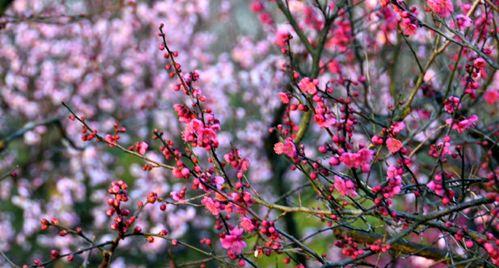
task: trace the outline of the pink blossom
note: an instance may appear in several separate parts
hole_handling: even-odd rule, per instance
[[[392,125],[391,128],[393,134],[397,134],[404,130],[406,126],[404,122],[400,121],[401,122],[397,122]]]
[[[339,176],[335,176],[334,187],[341,195],[346,196],[354,197],[357,196],[356,188],[354,184],[351,180],[344,180],[340,177]]]
[[[218,126],[214,126],[208,127],[204,126],[203,122],[197,119],[192,119],[187,125],[184,131],[183,136],[184,141],[188,142],[195,146],[206,148],[206,149],[218,147],[219,142],[218,141],[216,131],[218,130]]]
[[[182,162],[178,161],[176,166],[177,167],[173,168],[172,173],[176,178],[189,178],[190,174],[190,170],[186,167],[185,166]]]
[[[430,147],[429,155],[435,158],[444,157],[451,154],[451,148],[450,150],[451,144],[451,139],[449,136],[445,136],[442,141],[438,142],[435,146],[433,143]]]
[[[207,196],[205,196],[202,200],[201,202],[205,207],[212,215],[216,216],[220,214],[219,206],[219,202],[218,202]]]
[[[475,68],[480,69],[485,68],[487,65],[486,61],[482,58],[478,58],[474,60],[473,64]]]
[[[379,136],[376,135],[371,138],[371,142],[376,145],[382,145],[383,143],[383,138],[382,138]]]
[[[241,158],[237,149],[233,149],[230,153],[224,155],[224,160],[237,170],[237,174],[236,174],[239,179],[241,179],[246,171],[248,170],[250,166],[250,162],[245,158]]]
[[[389,152],[393,154],[399,151],[403,146],[402,142],[397,139],[391,137],[386,140],[386,144],[389,151]]]
[[[402,18],[400,22],[400,26],[402,29],[404,34],[410,36],[415,34],[417,29],[417,26],[408,18]]]
[[[287,42],[290,38],[291,36],[288,32],[278,31],[275,38],[275,44],[280,47],[283,48],[287,46]]]
[[[313,95],[317,93],[317,89],[318,81],[317,79],[311,79],[307,77],[305,77],[300,81],[298,85],[301,91],[307,94],[309,94]]]
[[[347,20],[341,20],[336,23],[334,28],[332,30],[332,36],[334,36],[334,38],[332,38],[328,41],[327,46],[335,49],[341,52],[345,52],[348,48],[352,37],[351,38],[352,32],[352,28],[350,22]]]
[[[451,114],[453,113],[461,107],[460,103],[460,99],[454,96],[452,96],[447,99],[447,100],[444,101],[444,109],[447,113]]]
[[[490,89],[486,91],[483,96],[486,102],[490,105],[492,105],[496,103],[499,99],[499,89]]]
[[[473,115],[468,118],[462,120],[458,122],[454,122],[454,124],[452,119],[445,120],[448,125],[452,124],[452,129],[457,131],[457,132],[461,134],[462,133],[466,130],[473,126],[478,120],[478,116],[474,115]]]
[[[222,247],[228,250],[229,254],[238,255],[242,253],[244,248],[246,247],[246,243],[243,241],[243,237],[242,236],[244,231],[240,228],[236,227],[229,231],[231,232],[220,239]]]
[[[180,121],[184,123],[188,123],[193,119],[195,118],[195,114],[186,106],[182,104],[177,104],[173,105],[174,109],[177,113]]]
[[[334,74],[339,74],[341,72],[341,68],[342,68],[340,64],[335,60],[331,60],[328,64],[327,66],[329,71],[330,72]]]
[[[487,77],[487,73],[486,68],[487,64],[485,60],[482,58],[478,58],[474,60],[473,65],[476,69],[476,70],[473,74],[473,78],[476,80],[480,78],[482,78]]]
[[[135,146],[135,151],[141,155],[144,155],[149,147],[149,146],[145,141],[142,141],[138,142]]]
[[[442,195],[444,191],[443,190],[443,186],[442,188],[441,183],[440,181],[432,180],[427,185],[427,186],[430,190],[434,192],[438,195]]]
[[[118,141],[120,137],[117,135],[113,135],[107,134],[104,139],[105,140],[109,147],[113,147],[116,146]]]
[[[256,227],[253,223],[251,219],[247,217],[243,217],[240,221],[240,226],[247,232],[251,232],[255,230],[256,228]]]
[[[341,154],[340,159],[341,162],[348,167],[353,168],[361,168],[363,172],[367,172],[369,169],[372,159],[373,152],[366,148],[364,148],[355,153],[347,152]]]
[[[170,193],[171,198],[177,202],[181,203],[185,203],[185,199],[186,189],[187,191],[186,187],[184,187],[179,191],[174,191]]]
[[[387,179],[388,183],[384,188],[383,198],[392,198],[396,195],[401,192],[402,179],[401,175],[403,174],[403,169],[392,166],[392,165],[388,167],[387,172]]]
[[[78,239],[57,228],[58,220],[42,220],[42,230],[61,235],[55,239],[47,239],[47,234],[36,234],[36,217],[58,215],[62,225],[77,226],[79,218],[73,204],[86,196],[102,201],[91,205],[96,224],[86,225],[84,232],[142,235],[159,250],[167,241],[146,234],[166,235],[165,226],[171,228],[172,245],[181,244],[181,240],[199,240],[205,250],[210,251],[213,239],[221,240],[221,260],[227,256],[242,267],[254,260],[269,259],[268,266],[276,266],[273,260],[282,259],[289,265],[293,258],[278,257],[290,245],[278,230],[285,219],[266,207],[279,193],[264,180],[275,177],[278,165],[266,157],[267,127],[277,125],[276,133],[284,137],[269,144],[276,153],[292,161],[285,181],[298,183],[305,174],[320,188],[339,197],[334,210],[355,209],[379,219],[379,229],[389,226],[400,211],[417,216],[420,200],[440,198],[444,204],[450,203],[454,191],[463,191],[463,205],[478,197],[488,202],[470,208],[471,213],[484,215],[474,220],[484,239],[472,240],[465,232],[449,233],[448,229],[464,226],[467,220],[459,211],[450,212],[441,223],[449,228],[427,228],[429,223],[422,223],[420,235],[425,241],[449,235],[469,247],[462,250],[467,258],[482,257],[493,264],[499,262],[499,241],[486,229],[498,228],[494,200],[499,200],[494,184],[497,172],[489,141],[478,136],[471,142],[461,133],[479,123],[473,113],[480,114],[481,126],[494,136],[494,126],[483,125],[494,120],[496,109],[483,105],[498,105],[499,91],[488,57],[494,58],[494,9],[464,1],[446,0],[407,1],[373,0],[345,5],[330,0],[327,9],[338,14],[327,36],[316,35],[325,26],[324,14],[309,1],[289,1],[289,14],[280,14],[275,1],[252,0],[251,8],[264,24],[256,35],[251,31],[240,34],[228,25],[237,8],[226,0],[213,11],[211,1],[131,1],[115,12],[104,6],[89,20],[71,19],[73,14],[83,14],[96,8],[85,4],[50,4],[57,1],[18,0],[6,11],[7,23],[0,23],[0,71],[5,74],[0,81],[0,112],[6,113],[1,132],[14,137],[23,124],[44,124],[23,135],[26,140],[5,144],[0,169],[7,172],[16,165],[18,152],[23,152],[30,161],[20,166],[20,173],[0,179],[0,199],[15,210],[12,217],[0,217],[0,247],[15,258],[17,245],[26,246],[26,260],[36,256],[41,245],[53,258],[75,253],[68,249],[78,247]],[[399,34],[410,35],[421,62],[432,62],[430,48],[437,34],[421,24],[432,24],[432,17],[446,22],[454,31],[467,32],[469,40],[480,44],[481,56],[466,48],[460,53],[452,46],[443,46],[438,60],[450,71],[436,63],[409,104],[389,89],[414,86],[411,71],[418,69],[410,57],[394,57],[398,48],[407,51],[407,43]],[[103,150],[95,143],[81,143],[80,134],[85,142],[101,137],[112,147],[128,144],[136,156],[148,154],[156,161],[163,155],[171,173],[147,164],[142,168],[115,159],[119,156]],[[357,241],[346,235],[337,235],[334,243],[347,258],[356,259],[369,249],[380,254],[379,265],[385,265],[390,245],[382,241]],[[301,189],[289,193],[289,200],[299,200],[299,207],[319,210],[329,205],[310,189]],[[103,181],[123,174],[122,170],[137,178],[129,193],[138,204],[125,204],[129,192],[123,182],[114,182],[108,191],[110,199],[101,190]],[[122,267],[140,255],[156,258],[161,251],[153,252],[150,246],[140,247],[147,252],[131,251],[123,245]],[[293,143],[306,109],[315,117],[302,143]],[[449,83],[457,93],[465,92],[462,114],[459,97],[450,96],[441,103],[437,95]],[[77,113],[55,125],[44,122],[69,112],[59,106],[62,100]],[[357,181],[338,172],[353,173],[362,171],[360,178],[372,191],[373,195],[359,190]],[[220,53],[226,42],[220,38],[227,29],[238,40],[231,50]],[[461,161],[474,171],[470,178],[481,178],[470,185],[460,177]],[[442,211],[441,204],[424,201],[424,215]],[[414,140],[415,150],[405,156],[402,135]],[[204,221],[198,228],[201,232],[182,237],[189,229],[189,222]],[[400,266],[415,266],[415,257],[400,255]],[[115,119],[123,120],[131,127],[121,140],[122,132]],[[43,139],[72,146],[35,146]],[[36,193],[52,185],[55,192],[40,199]],[[316,219],[346,222],[338,213]],[[325,41],[324,53],[311,60],[310,54],[321,45]],[[58,165],[51,156],[55,150],[69,165]],[[307,244],[314,245],[330,233],[307,239]],[[154,148],[142,140],[145,136],[157,138]],[[154,33],[160,20],[166,21],[158,37]],[[427,185],[414,185],[420,178],[429,178]],[[96,131],[80,126],[78,116]],[[294,92],[282,88],[295,80]],[[219,114],[226,131],[220,132],[220,123],[214,114]],[[414,108],[409,114],[399,112],[408,105]],[[378,264],[377,258],[366,258],[366,264]],[[64,135],[47,135],[53,127]],[[328,249],[313,246],[319,256]],[[187,202],[187,194],[194,199],[201,194],[198,202]],[[47,18],[42,21],[29,20],[32,15]],[[352,48],[362,46],[360,59]],[[14,226],[19,215],[25,226]],[[386,66],[406,66],[405,70],[391,69]],[[452,246],[441,251],[447,255],[456,247]],[[349,18],[349,10],[355,15],[355,26]],[[89,184],[82,180],[81,172],[90,178]],[[32,237],[32,243],[25,244],[23,237]],[[196,213],[198,203],[206,213]],[[300,30],[305,34],[290,40]],[[250,249],[245,239],[256,243]],[[428,14],[417,14],[423,6]],[[391,156],[402,151],[405,157]],[[185,180],[169,181],[168,176]],[[201,20],[207,27],[196,27]],[[33,260],[40,267],[42,260]],[[306,192],[308,198],[299,199]]]
[[[262,2],[259,0],[253,0],[250,6],[251,10],[256,13],[261,12],[264,10],[264,6]]]
[[[318,125],[322,128],[327,128],[332,126],[337,122],[336,118],[334,118],[332,114],[328,113],[324,114],[316,114],[315,113],[314,118]]]
[[[489,254],[494,265],[499,265],[499,251],[496,246],[489,242],[488,242],[484,244],[484,247],[488,254]]]
[[[287,138],[284,142],[279,142],[274,145],[274,150],[276,154],[281,155],[283,154],[289,156],[287,157],[293,158],[296,154],[296,148],[294,143],[292,139],[291,138]]]
[[[313,99],[317,104],[315,108],[315,111],[314,118],[318,125],[323,128],[328,128],[334,125],[337,121],[333,114],[329,111],[329,109],[322,98],[321,99],[318,95],[314,95]]]
[[[441,197],[443,197],[442,202],[445,204],[449,203],[450,199],[454,196],[454,192],[450,189],[449,188],[445,189],[443,183],[443,179],[442,174],[436,174],[433,179],[433,180],[428,183],[427,187],[437,195]]]
[[[446,18],[450,16],[453,11],[454,13],[454,8],[451,0],[427,0],[427,3],[431,10],[431,11],[435,13],[441,17]]]
[[[280,99],[283,104],[288,104],[290,100],[287,94],[283,92],[279,92],[278,95]]]
[[[460,14],[456,16],[456,18],[457,26],[462,30],[467,28],[471,26],[472,25],[472,21],[468,16],[461,14]]]
[[[215,176],[214,181],[215,186],[216,184],[217,189],[221,189],[223,184],[225,181],[225,179],[223,177],[219,176]]]

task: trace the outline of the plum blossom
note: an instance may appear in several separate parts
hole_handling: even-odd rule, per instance
[[[241,179],[244,175],[245,172],[249,170],[250,164],[249,160],[247,158],[243,158],[239,155],[239,151],[237,149],[233,149],[228,153],[224,155],[224,160],[228,163],[235,169],[237,170],[237,178]]]
[[[450,200],[454,195],[454,194],[453,190],[444,188],[443,181],[443,175],[441,174],[435,174],[434,178],[427,185],[427,187],[437,195],[437,196],[442,197],[442,202],[443,204],[447,204],[451,201]]]
[[[402,29],[404,34],[410,36],[415,34],[417,29],[417,25],[409,18],[405,17],[407,18],[402,18],[400,21],[400,26]]]
[[[395,123],[391,126],[391,130],[393,134],[398,134],[405,129],[406,126],[404,122],[402,121],[400,121]]]
[[[447,113],[452,114],[457,110],[459,110],[461,107],[460,100],[459,98],[454,96],[450,96],[447,100],[444,101],[444,109]]]
[[[302,79],[301,79],[298,85],[301,91],[304,93],[313,95],[317,93],[318,80],[317,79],[313,79],[306,77]]]
[[[497,246],[494,246],[494,244],[489,242],[488,242],[484,244],[484,247],[487,252],[490,256],[494,265],[499,265],[499,250]]]
[[[141,142],[138,142],[134,145],[129,148],[131,150],[136,152],[141,155],[144,155],[149,147],[147,143],[143,141],[139,141]]]
[[[182,104],[175,104],[173,107],[174,109],[177,113],[180,121],[185,123],[189,123],[191,120],[196,118],[195,114],[186,106]]]
[[[186,167],[185,166],[182,162],[178,162],[176,166],[172,171],[172,174],[177,178],[185,178],[183,179],[189,178],[190,174],[190,170]]]
[[[290,39],[291,35],[286,31],[278,31],[276,34],[275,40],[275,44],[280,47],[283,48],[285,48],[287,44],[287,41]]]
[[[211,198],[207,196],[205,196],[202,200],[201,202],[210,213],[215,216],[219,215],[220,213],[219,205],[220,205],[218,201],[216,201]]]
[[[188,142],[195,146],[206,148],[206,149],[218,147],[219,143],[217,137],[218,125],[212,126],[205,126],[203,122],[197,119],[192,119],[187,125],[184,131],[183,135],[183,139]]]
[[[331,113],[326,113],[324,114],[315,114],[314,116],[314,120],[318,123],[316,124],[322,128],[327,128],[332,126],[338,121],[333,116]]]
[[[400,140],[390,137],[386,140],[387,149],[388,147],[389,152],[393,154],[399,151],[403,146],[402,142]]]
[[[398,168],[394,165],[390,165],[387,170],[387,180],[388,184],[384,187],[383,188],[383,197],[387,199],[389,198],[393,198],[395,195],[399,194],[401,190],[402,180],[403,169],[402,168]]]
[[[375,135],[371,138],[371,142],[376,145],[382,145],[383,143],[383,138],[379,136]]]
[[[447,124],[452,125],[452,129],[457,131],[457,132],[461,134],[462,133],[466,130],[474,126],[475,124],[478,120],[478,116],[477,115],[473,115],[468,118],[466,118],[460,121],[454,121],[451,119],[447,119],[446,122]]]
[[[313,99],[318,104],[315,108],[314,118],[316,123],[322,128],[327,128],[333,126],[337,121],[333,114],[331,113],[322,98],[319,98],[316,94]],[[352,121],[347,121],[350,122]]]
[[[453,11],[454,13],[454,7],[451,0],[427,0],[427,3],[431,10],[431,11],[435,13],[441,17],[446,18],[450,16]]]
[[[293,138],[288,138],[283,142],[279,142],[274,145],[274,150],[276,154],[281,155],[283,154],[291,158],[294,158],[296,154],[296,147],[292,139]]]
[[[278,95],[280,99],[283,104],[289,104],[290,100],[287,94],[283,92],[279,92],[281,93],[278,93]]]
[[[436,144],[432,144],[430,147],[429,155],[435,158],[439,158],[441,157],[443,158],[451,154],[451,139],[449,136],[445,136],[443,139]]]
[[[459,29],[463,30],[469,28],[472,24],[472,20],[467,16],[463,14],[458,14],[456,17],[456,22]]]
[[[256,228],[255,224],[253,222],[250,218],[246,217],[243,217],[240,221],[240,225],[245,231],[249,233],[250,232],[254,231]]]
[[[481,78],[487,77],[487,71],[486,69],[487,65],[486,61],[482,58],[481,57],[474,60],[473,65],[475,68],[476,69],[474,73],[473,72],[473,77],[475,80],[479,80]]]
[[[171,198],[175,201],[181,203],[185,203],[186,187],[183,187],[181,190],[177,191],[172,191],[170,194]]]
[[[334,184],[334,188],[342,195],[345,196],[356,197],[357,195],[355,184],[350,180],[345,180],[338,176],[335,176]]]
[[[238,255],[242,253],[244,248],[246,247],[246,242],[243,241],[243,236],[244,230],[240,228],[236,227],[235,227],[227,234],[221,238],[221,244],[224,249],[227,249],[229,254]]]
[[[499,89],[490,89],[485,92],[483,98],[484,96],[485,101],[490,105],[494,105],[499,99]]]
[[[355,153],[349,152],[345,152],[340,155],[340,159],[339,160],[345,165],[350,168],[361,168],[363,172],[365,172],[370,169],[369,168],[372,160],[373,152],[366,148],[364,148]]]

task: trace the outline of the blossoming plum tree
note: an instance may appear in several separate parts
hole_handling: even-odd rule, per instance
[[[497,113],[499,86],[496,18],[497,2],[485,0],[462,1],[442,0],[415,1],[293,0],[254,1],[240,4],[259,20],[258,34],[241,33],[229,52],[216,52],[216,28],[200,29],[210,16],[226,20],[242,6],[230,1],[153,1],[147,4],[130,1],[93,2],[82,9],[97,15],[76,14],[62,4],[41,4],[19,0],[1,17],[3,50],[0,54],[2,112],[6,114],[5,122],[24,121],[24,125],[1,138],[2,155],[1,199],[8,205],[0,206],[0,227],[6,230],[0,237],[14,244],[0,242],[0,253],[7,266],[44,267],[57,263],[123,267],[131,266],[274,267],[282,264],[294,267],[381,267],[480,266],[491,267],[499,265],[498,174]],[[12,216],[21,209],[21,221]],[[29,14],[33,8],[43,15]]]

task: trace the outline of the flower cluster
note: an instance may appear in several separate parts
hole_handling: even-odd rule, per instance
[[[454,9],[453,4],[451,0],[428,0],[427,3],[431,11],[435,13],[441,17],[446,18],[450,16],[454,11]]]
[[[233,229],[229,231],[229,233],[222,235],[221,239],[221,243],[222,247],[228,250],[228,253],[231,258],[235,258],[238,255],[242,253],[244,248],[248,245],[243,240],[243,236],[244,230],[240,228],[236,227],[233,228]]]
[[[110,208],[106,211],[106,215],[110,217],[114,216],[113,222],[111,225],[111,229],[115,230],[122,235],[126,233],[130,227],[134,224],[136,217],[130,214],[132,212],[121,204],[128,202],[129,198],[127,192],[128,186],[124,181],[120,180],[118,181],[114,181],[110,186],[107,191],[112,197],[107,200],[108,207]]]
[[[340,155],[339,160],[345,165],[350,168],[358,168],[365,172],[369,171],[371,163],[373,156],[373,152],[367,148],[363,148],[356,152],[344,152]]]
[[[442,198],[442,203],[445,205],[449,204],[452,200],[455,194],[453,190],[445,188],[444,181],[444,179],[450,179],[447,174],[436,174],[433,179],[427,185],[427,187],[437,195]]]

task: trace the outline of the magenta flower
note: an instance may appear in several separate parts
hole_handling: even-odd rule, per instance
[[[389,152],[393,154],[399,151],[403,146],[402,142],[399,140],[391,137],[386,140],[386,144],[389,151]]]
[[[485,101],[490,105],[492,105],[496,103],[499,99],[499,89],[490,89],[485,92],[483,98],[484,96]]]
[[[296,152],[296,148],[294,143],[292,139],[290,138],[288,138],[284,141],[286,142],[279,142],[274,145],[274,150],[276,154],[281,155],[283,154],[288,156],[288,157],[292,158],[295,156]]]
[[[231,230],[230,229],[230,233],[225,235],[220,241],[223,248],[228,250],[229,254],[232,254],[237,255],[241,254],[243,250],[246,246],[246,244],[243,240],[242,236],[244,231],[240,228],[236,227]]]
[[[364,148],[355,153],[347,152],[343,153],[340,157],[340,161],[345,165],[350,168],[360,168],[364,171],[368,170],[372,159],[373,152],[368,149]]]
[[[201,147],[209,149],[210,148],[214,148],[218,147],[219,142],[218,141],[216,132],[217,128],[212,126],[210,127],[205,126],[202,121],[196,119],[192,119],[187,125],[183,134],[183,139],[187,142],[191,143],[195,146]]]
[[[317,93],[317,89],[318,81],[317,79],[311,79],[307,77],[305,77],[300,81],[298,85],[301,91],[305,93],[313,95]]]
[[[451,0],[428,0],[427,3],[431,10],[431,11],[435,13],[441,17],[445,18],[450,16],[453,11],[454,13],[454,8]]]
[[[131,150],[136,152],[141,155],[144,155],[149,147],[147,143],[143,141],[139,141],[141,142],[138,142],[134,145],[129,148]]]
[[[341,195],[345,196],[356,197],[357,195],[356,188],[354,184],[351,180],[344,180],[340,177],[339,176],[335,176],[334,187]]]
[[[470,117],[457,122],[454,121],[454,124],[452,119],[448,119],[447,118],[446,123],[450,125],[452,124],[452,129],[457,131],[457,132],[461,134],[462,133],[466,130],[475,125],[475,124],[478,120],[478,116],[474,115],[470,116]]]
[[[251,232],[255,230],[256,228],[256,227],[253,223],[251,219],[247,217],[243,217],[240,222],[240,226],[247,232]]]
[[[290,100],[287,94],[283,92],[279,92],[278,95],[280,99],[283,104],[289,104]]]
[[[219,206],[219,202],[216,201],[209,197],[205,196],[201,201],[202,203],[205,207],[212,215],[216,216],[220,214]]]

